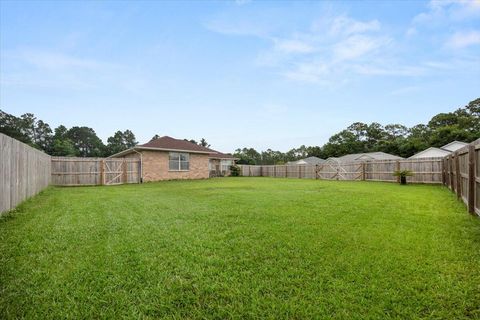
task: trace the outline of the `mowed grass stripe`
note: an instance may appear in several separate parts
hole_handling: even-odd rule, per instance
[[[176,181],[109,187],[51,188],[21,205],[17,211],[0,218],[0,318],[222,318],[334,318],[338,319],[431,318],[455,319],[480,318],[480,220],[467,214],[464,206],[445,188],[438,186],[416,185],[401,186],[385,183],[258,178],[226,178],[197,181]]]

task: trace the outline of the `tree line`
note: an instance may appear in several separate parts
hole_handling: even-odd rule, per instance
[[[419,124],[410,128],[400,124],[389,124],[384,126],[375,122],[368,124],[360,122],[355,122],[343,130],[331,136],[327,143],[322,146],[302,146],[292,149],[287,152],[282,152],[269,149],[265,151],[258,151],[253,148],[245,148],[237,149],[234,154],[238,159],[237,164],[283,164],[289,161],[293,161],[307,157],[314,156],[325,159],[355,153],[375,152],[380,151],[404,157],[408,157],[431,146],[439,147],[456,140],[466,142],[470,142],[480,137],[480,98],[477,98],[464,107],[448,113],[440,113],[436,115],[426,124]]]
[[[74,126],[70,128],[60,125],[53,130],[48,123],[38,119],[31,113],[26,113],[18,117],[0,110],[0,132],[54,156],[100,157],[106,157],[115,154],[138,144],[135,135],[131,130],[117,131],[107,139],[107,144],[104,144],[92,128],[84,126]],[[184,139],[189,141],[207,147],[211,145],[203,138],[199,141],[188,139]],[[156,139],[161,136],[156,135],[151,138]]]
[[[331,136],[327,143],[322,146],[307,146],[303,145],[285,152],[268,149],[264,151],[258,151],[253,148],[240,148],[235,151],[234,155],[239,159],[238,164],[281,164],[311,156],[322,158],[336,157],[352,153],[359,153],[381,151],[404,157],[408,157],[431,146],[439,147],[455,140],[470,142],[480,137],[480,97],[467,105],[452,112],[436,114],[427,124],[419,124],[409,128],[400,124],[389,124],[384,126],[375,122],[368,124],[360,122],[355,122],[343,130]],[[132,147],[138,143],[132,130],[117,131],[107,139],[107,145],[98,137],[93,129],[85,126],[76,126],[69,128],[62,125],[52,130],[48,123],[38,119],[30,112],[17,117],[0,110],[0,132],[19,140],[54,156],[106,157]],[[210,144],[203,138],[198,141],[191,139],[183,139],[208,148]],[[156,134],[152,139],[160,138]]]

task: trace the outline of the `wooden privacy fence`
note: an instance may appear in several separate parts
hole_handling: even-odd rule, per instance
[[[392,176],[396,170],[410,170],[414,175],[406,178],[408,182],[413,183],[443,184],[455,193],[467,206],[470,213],[480,215],[480,138],[476,141],[444,158],[434,158],[370,161],[345,163],[329,160],[322,164],[312,165],[240,165],[242,176],[257,176],[291,178],[323,179],[332,180],[349,180],[382,181],[391,182],[398,181],[398,177]]]
[[[51,180],[51,173],[50,156],[19,141],[0,133],[0,213],[13,209],[17,205],[24,200],[36,194],[48,186]]]
[[[478,140],[446,157],[443,160],[443,184],[456,194],[458,198],[462,200],[467,206],[470,213],[475,213],[480,216],[480,139],[476,139]]]
[[[392,174],[398,170],[409,170],[413,172],[413,176],[407,177],[407,181],[411,183],[424,183],[441,184],[443,175],[443,158],[425,158],[423,159],[385,160],[381,160],[358,162],[338,162],[334,160],[329,160],[322,164],[316,165],[240,165],[242,176],[261,176],[272,177],[295,178],[319,179],[336,180],[357,180],[394,182],[399,180]]]
[[[64,157],[52,157],[51,161],[52,179],[52,184],[56,185],[67,186],[96,185],[110,185],[130,183],[141,183],[141,163],[140,159],[118,158],[86,158]]]

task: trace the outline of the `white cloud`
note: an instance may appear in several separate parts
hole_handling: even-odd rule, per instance
[[[280,69],[280,73],[289,80],[329,85],[343,81],[342,79],[349,78],[340,75],[351,72],[356,73],[355,65],[369,57],[373,59],[376,55],[392,43],[392,39],[381,33],[381,26],[378,20],[362,21],[356,20],[345,15],[339,15],[331,17],[325,17],[314,22],[311,28],[302,32],[296,32],[289,36],[278,37],[260,36],[267,41],[271,41],[272,45],[269,50],[260,52],[257,62],[263,66]]]
[[[234,1],[236,5],[244,5],[249,3],[253,1],[251,0],[236,0]]]
[[[287,53],[309,53],[315,51],[314,47],[310,44],[304,41],[293,39],[274,39],[274,48],[275,50]]]
[[[435,69],[440,69],[447,70],[452,68],[453,67],[451,63],[449,63],[438,61],[427,61],[422,64],[425,65],[427,67]]]
[[[428,3],[427,10],[415,16],[412,22],[415,25],[422,25],[428,27],[434,27],[440,25],[447,25],[453,21],[462,21],[480,17],[480,0],[433,0]]]
[[[252,36],[262,38],[269,38],[277,26],[276,24],[271,22],[265,14],[259,13],[248,15],[247,19],[239,15],[232,16],[227,14],[221,14],[207,21],[203,24],[205,28],[213,32],[226,35],[243,36]]]
[[[349,37],[342,41],[335,44],[333,48],[333,52],[336,60],[350,60],[361,57],[376,50],[377,49],[389,43],[390,40],[379,37],[373,37],[361,35],[356,35]]]
[[[316,61],[306,62],[297,64],[294,68],[285,72],[284,74],[288,79],[296,81],[314,83],[330,84],[330,81],[326,80],[330,74],[330,67],[325,63],[320,62]]]
[[[416,35],[418,32],[416,28],[414,27],[410,27],[406,32],[406,36],[410,37]]]
[[[267,104],[260,108],[260,114],[268,117],[280,115],[285,113],[289,110],[288,109],[286,106],[277,104]]]
[[[260,66],[275,69],[276,73],[292,81],[320,84],[326,86],[350,81],[360,76],[379,77],[414,77],[430,75],[445,71],[445,68],[427,64],[418,53],[414,56],[410,55],[412,42],[418,41],[416,36],[421,34],[423,26],[421,22],[437,20],[442,17],[459,16],[460,11],[472,5],[462,2],[445,1],[440,3],[430,2],[426,11],[417,16],[408,28],[403,38],[394,38],[394,28],[391,34],[386,31],[378,20],[358,20],[344,14],[336,15],[325,15],[313,22],[310,27],[303,30],[293,30],[289,33],[285,33],[285,27],[277,27],[269,30],[262,21],[255,23],[239,20],[237,16],[229,20],[224,17],[221,28],[209,28],[213,31],[235,35],[247,35],[256,37],[270,45],[267,49],[262,49],[258,54],[255,62]],[[457,48],[471,46],[478,43],[479,39],[477,32],[471,32],[467,34],[456,34],[449,39],[449,46]],[[427,46],[434,43],[439,46],[437,51],[441,53],[438,57],[433,58],[447,64],[455,59],[442,49],[441,45],[445,39],[445,34],[435,34],[435,40],[424,42]],[[416,49],[425,44],[414,43]],[[468,62],[468,56],[463,63],[463,68]]]
[[[399,66],[391,65],[393,66],[381,65],[356,65],[354,68],[357,73],[364,75],[368,75],[373,76],[377,75],[388,76],[419,76],[425,73],[425,68],[413,66]]]
[[[84,58],[80,58],[68,55],[63,53],[39,50],[21,50],[19,53],[19,57],[28,63],[35,66],[39,68],[51,69],[72,68],[99,68],[102,64],[94,60]]]
[[[380,31],[380,24],[378,20],[373,20],[365,22],[360,21],[352,19],[346,16],[340,16],[333,19],[331,23],[330,30],[331,35],[348,35],[373,31]]]
[[[420,91],[421,89],[421,87],[417,86],[406,86],[408,87],[403,87],[392,91],[390,94],[393,95],[402,95],[409,94]]]
[[[142,74],[126,66],[69,54],[58,50],[48,50],[41,48],[22,48],[20,49],[7,51],[2,53],[2,59],[8,67],[2,70],[1,84],[5,85],[21,87],[57,88],[79,90],[92,90],[113,87],[119,90],[140,94],[149,86],[149,83]]]
[[[447,40],[446,45],[448,47],[455,49],[459,49],[471,46],[480,44],[480,31],[475,31],[474,30],[470,31],[458,32],[454,34]]]

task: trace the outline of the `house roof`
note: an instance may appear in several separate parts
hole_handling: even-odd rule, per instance
[[[435,147],[430,147],[413,155],[409,158],[418,158],[430,151],[434,151],[442,154],[442,156],[445,156],[462,148],[468,145],[469,144],[464,142],[458,141],[453,141],[439,148]]]
[[[219,159],[235,159],[231,154],[225,154],[209,148],[198,145],[189,141],[178,139],[173,138],[168,136],[164,136],[157,139],[154,139],[144,144],[136,146],[118,153],[109,157],[116,157],[131,153],[137,150],[148,150],[169,151],[173,151],[193,153],[208,154],[210,158]]]
[[[443,149],[444,148],[430,147],[426,149],[415,154],[408,158],[425,158],[425,156],[422,156],[428,153],[429,152],[436,152],[440,154],[442,154],[442,156],[445,156],[451,153],[451,151]],[[436,157],[434,156],[427,156],[430,157]]]
[[[326,159],[329,160],[334,160],[340,162],[351,162],[365,160],[397,160],[402,159],[404,158],[398,156],[382,152],[372,152],[368,153],[364,153],[350,154],[339,157],[333,157]]]
[[[210,149],[185,140],[180,139],[176,139],[168,136],[164,136],[157,139],[153,139],[147,143],[141,145],[135,146],[141,148],[152,148],[166,150],[176,150],[187,151],[195,153],[211,153],[213,150]]]
[[[441,147],[441,149],[447,150],[453,152],[468,145],[467,143],[459,141],[453,141]]]
[[[325,162],[325,160],[314,156],[313,156],[302,159],[300,159],[296,161],[291,161],[286,164],[307,164],[312,165],[319,164]]]

